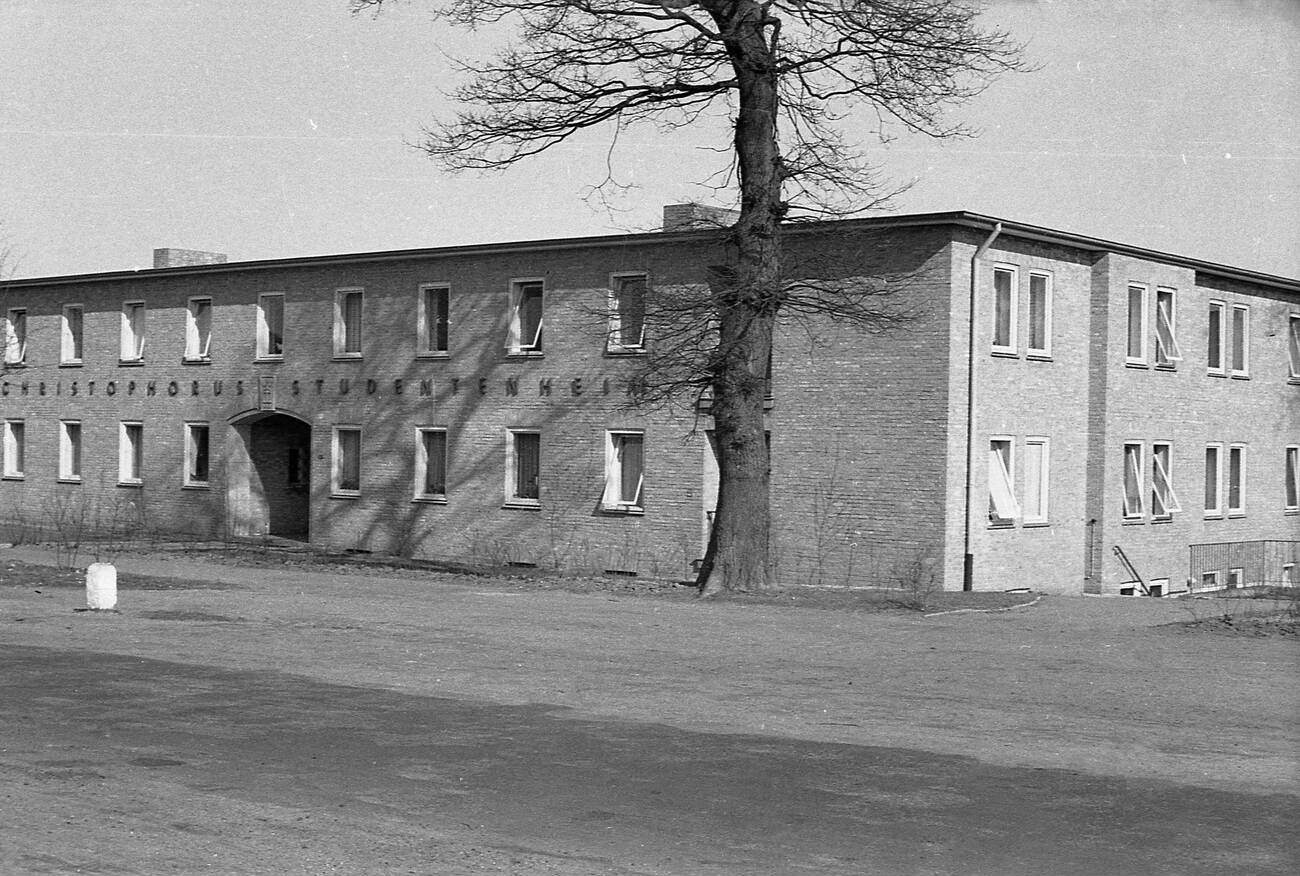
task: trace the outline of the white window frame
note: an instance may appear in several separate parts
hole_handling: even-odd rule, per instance
[[[82,481],[83,443],[83,433],[81,420],[61,420],[59,431],[59,458],[58,481],[78,483]]]
[[[26,448],[25,433],[25,419],[5,419],[3,426],[3,465],[2,474],[3,478],[19,480],[25,478],[25,452]]]
[[[1177,338],[1177,298],[1176,289],[1169,287],[1157,287],[1155,291],[1155,364],[1156,368],[1174,369],[1183,357]],[[1167,308],[1162,305],[1165,300],[1169,303]]]
[[[415,500],[442,503],[447,502],[448,458],[449,460],[448,431],[445,427],[416,427],[415,467],[413,487]],[[442,436],[442,454],[443,488],[441,492],[427,490],[427,480],[429,455],[426,437],[434,434]]]
[[[255,359],[262,361],[282,361],[284,357],[285,335],[285,294],[281,292],[260,293],[257,300],[256,323],[256,342]],[[267,315],[270,299],[278,299],[279,327],[279,351],[272,351],[272,327]]]
[[[1206,488],[1213,484],[1213,494],[1214,502],[1212,508],[1207,502],[1204,512],[1205,517],[1210,518],[1222,517],[1224,513],[1224,481],[1225,449],[1223,443],[1207,443],[1206,448],[1206,470],[1205,474]],[[1209,463],[1208,457],[1211,450],[1214,451],[1215,462],[1212,468]],[[1208,488],[1206,498],[1210,498]]]
[[[1289,314],[1288,331],[1289,377],[1294,381],[1300,380],[1300,313],[1294,312]]]
[[[1174,487],[1173,474],[1173,443],[1169,441],[1153,441],[1151,453],[1152,483],[1151,501],[1152,517],[1157,520],[1171,520],[1174,514],[1183,511]]]
[[[546,287],[544,278],[516,278],[511,280],[510,289],[510,316],[508,342],[509,355],[530,356],[542,356],[544,349],[544,336],[546,301]],[[521,312],[525,290],[534,286],[540,287],[540,298],[539,315],[536,328],[531,339],[521,338],[522,324],[522,316]]]
[[[508,429],[506,433],[505,504],[509,506],[524,507],[540,507],[541,499],[541,477],[543,462],[539,429]],[[538,472],[537,497],[528,497],[519,495],[517,480],[518,469],[517,454],[517,437],[521,435],[534,435],[538,437],[537,466]]]
[[[1028,274],[1029,279],[1028,298],[1028,307],[1027,354],[1032,357],[1041,358],[1050,358],[1052,354],[1053,279],[1051,272],[1032,270]],[[1043,326],[1044,330],[1043,345],[1038,347],[1033,346],[1035,301],[1034,288],[1035,280],[1043,280]]]
[[[1014,472],[1015,468],[1015,442],[1013,436],[1001,435],[994,435],[989,437],[988,464],[989,511],[989,526],[993,528],[1004,528],[1014,526],[1016,522],[1022,519],[1022,510],[1016,499]],[[998,448],[1000,444],[1005,444],[1007,451],[1005,458]]]
[[[144,452],[144,429],[142,421],[121,421],[119,427],[119,451],[118,484],[125,486],[140,486],[143,482]]]
[[[364,347],[364,339],[365,307],[364,288],[342,288],[335,291],[333,333],[334,359],[363,359]],[[347,322],[345,301],[351,295],[359,296],[361,304],[357,327],[350,331]],[[349,340],[355,335],[357,350],[347,350]]]
[[[449,356],[450,333],[451,286],[447,283],[428,283],[419,285],[417,301],[417,315],[418,355],[422,357],[441,358]],[[444,314],[442,323],[446,336],[442,347],[437,346],[438,341],[436,328],[430,325],[429,303],[432,294],[439,294],[445,302]]]
[[[610,430],[605,432],[605,480],[602,498],[602,508],[607,511],[626,512],[644,512],[644,467],[645,435],[644,430]],[[641,444],[641,469],[638,475],[638,483],[634,495],[630,497],[623,494],[624,459],[621,452],[628,438],[636,438]]]
[[[184,423],[184,447],[185,455],[184,460],[183,485],[187,487],[210,487],[212,458],[211,445],[211,432],[210,423],[203,421],[191,421]],[[196,432],[201,429],[205,433],[206,453],[206,477],[200,478],[196,477],[194,472],[199,446],[196,440]]]
[[[79,365],[83,363],[84,347],[84,322],[85,312],[84,305],[77,303],[71,303],[62,305],[60,324],[60,364],[67,365]],[[69,315],[74,312],[78,314],[77,319],[78,327],[75,335],[72,328],[73,321]]]
[[[1005,264],[995,264],[992,269],[992,294],[993,298],[991,310],[992,318],[991,351],[996,354],[1018,355],[1019,271],[1017,266]],[[1008,311],[1008,331],[1007,344],[998,344],[998,334],[1000,307],[998,284],[998,277],[1002,274],[1009,276],[1007,305]]]
[[[1231,321],[1227,331],[1229,346],[1226,351],[1227,359],[1226,363],[1229,375],[1234,378],[1249,378],[1250,346],[1250,306],[1241,304],[1232,304],[1231,309]],[[1238,314],[1241,314],[1241,331],[1240,335],[1242,354],[1241,368],[1238,368],[1235,354],[1237,337]]]
[[[1146,512],[1144,502],[1146,484],[1145,471],[1145,444],[1140,441],[1127,441],[1123,443],[1122,464],[1122,518],[1127,521],[1144,520]],[[1134,478],[1136,482],[1131,492],[1129,488],[1130,477]],[[1130,492],[1137,503],[1137,508],[1133,507],[1130,501]],[[1130,465],[1130,458],[1136,458],[1136,467]],[[1136,454],[1130,454],[1130,449],[1136,449]]]
[[[127,301],[122,304],[119,359],[122,363],[144,362],[147,332],[147,309],[145,301]]]
[[[332,427],[331,495],[335,497],[355,498],[361,495],[363,481],[364,439],[363,429],[360,425],[340,424]],[[345,463],[342,437],[344,433],[356,434],[356,487],[344,487],[343,482]]]
[[[1226,499],[1226,512],[1229,517],[1240,517],[1246,514],[1246,444],[1235,443],[1228,446],[1227,458],[1225,463],[1226,481],[1225,493]],[[1232,459],[1235,454],[1239,457],[1238,477],[1236,485],[1237,503],[1233,505],[1232,496],[1233,490]]]
[[[1224,583],[1225,588],[1229,590],[1236,589],[1241,589],[1245,587],[1244,572],[1244,567],[1231,567],[1226,570],[1226,577]]]
[[[610,275],[609,292],[608,296],[609,316],[607,350],[611,352],[639,353],[645,351],[646,319],[646,302],[648,301],[650,284],[648,272],[618,272]],[[621,293],[626,283],[631,280],[639,280],[643,283],[642,300],[641,327],[639,337],[630,343],[622,339],[622,328]]]
[[[1048,523],[1050,516],[1050,439],[1045,436],[1028,436],[1025,440],[1025,449],[1023,466],[1025,473],[1025,494],[1026,500],[1021,506],[1023,513],[1023,523],[1027,525]],[[1031,447],[1041,447],[1039,474],[1039,481],[1036,486],[1030,478],[1029,461]],[[1030,505],[1029,499],[1032,492],[1040,510],[1039,514],[1032,515],[1026,510]]]
[[[196,296],[188,299],[186,314],[186,341],[184,357],[185,361],[210,361],[210,350],[212,334],[213,302],[211,296]],[[205,303],[207,307],[207,338],[202,336],[198,310]]]
[[[4,365],[20,365],[25,363],[29,330],[28,311],[26,307],[16,307],[7,309],[4,325]]]
[[[1300,512],[1300,445],[1292,445],[1284,447],[1284,465],[1283,469],[1284,491],[1284,509],[1288,512]]]
[[[1228,310],[1226,302],[1219,300],[1209,300],[1207,310],[1207,373],[1214,376],[1225,376],[1227,372],[1227,365],[1229,357],[1227,347],[1228,335]],[[1217,364],[1211,357],[1214,343],[1217,343],[1218,355]],[[1213,314],[1217,314],[1218,329],[1216,333],[1213,323]]]
[[[1130,281],[1126,287],[1126,335],[1125,364],[1129,365],[1148,366],[1147,341],[1150,322],[1149,315],[1149,287],[1145,284]],[[1135,292],[1140,299],[1139,316],[1140,321],[1135,333],[1133,323],[1133,303]],[[1135,356],[1131,347],[1135,337],[1141,348]]]

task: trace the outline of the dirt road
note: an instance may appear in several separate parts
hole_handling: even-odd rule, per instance
[[[216,583],[202,589],[122,590],[119,614],[77,613],[85,598],[76,589],[34,590],[7,576],[0,589],[0,872],[175,873],[915,874],[1290,873],[1297,867],[1297,647],[1290,639],[1184,634],[1164,624],[1188,617],[1185,607],[1156,600],[1047,599],[1030,609],[994,614],[870,614],[523,590],[470,579],[372,578],[127,559],[118,568]],[[10,550],[1,559],[43,559],[31,551]]]

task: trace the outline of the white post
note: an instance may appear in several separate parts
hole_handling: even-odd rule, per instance
[[[115,566],[111,563],[97,562],[92,564],[87,568],[86,585],[87,608],[94,610],[112,610],[117,604],[117,578]]]

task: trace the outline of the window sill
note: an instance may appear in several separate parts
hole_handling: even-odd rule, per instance
[[[1026,522],[1022,525],[1024,529],[1045,529],[1051,526],[1050,521],[1042,520],[1040,521]]]
[[[80,484],[83,482],[81,477],[58,477],[55,483],[68,484]]]
[[[991,531],[997,530],[998,531],[1013,531],[1016,527],[1013,522],[1009,522],[1005,523],[989,523],[986,528]]]
[[[421,360],[445,360],[450,359],[450,353],[447,351],[425,351],[417,353],[415,358]]]
[[[504,502],[502,506],[503,509],[522,510],[530,510],[537,511],[541,509],[540,500],[515,499],[511,499]]]
[[[1131,518],[1123,518],[1121,521],[1121,526],[1143,525],[1147,523],[1146,517],[1137,518],[1139,517],[1133,517]]]
[[[183,357],[182,362],[183,365],[211,365],[212,361],[210,357]]]
[[[644,516],[645,512],[644,508],[640,506],[602,506],[601,513],[613,516]]]
[[[645,355],[648,351],[643,347],[608,346],[604,353],[606,357],[618,358],[631,357]]]
[[[1223,512],[1207,512],[1203,515],[1205,520],[1220,520],[1224,518]]]
[[[21,481],[25,480],[25,474],[5,474],[0,476],[0,480],[11,481]]]
[[[137,489],[143,487],[143,480],[131,480],[129,481],[118,481],[117,486],[121,488],[130,488]]]
[[[1247,516],[1243,509],[1243,511],[1231,511],[1226,515],[1230,519],[1239,519],[1244,518]]]
[[[997,348],[991,350],[991,356],[999,358],[1006,358],[1019,359],[1020,355],[1017,351],[1009,349],[995,349]]]
[[[1250,380],[1250,377],[1249,373],[1240,373],[1234,372],[1230,374],[1231,379],[1236,380]]]
[[[274,356],[258,356],[253,359],[255,364],[281,364],[285,361],[283,355],[276,355]]]
[[[7,361],[2,364],[6,370],[11,369],[18,370],[28,368],[27,364],[23,361],[10,362]]]
[[[506,358],[519,359],[542,358],[545,352],[541,350],[509,350],[506,354]]]
[[[329,498],[333,499],[348,500],[353,500],[360,499],[361,495],[360,491],[335,491],[330,494]]]
[[[1157,364],[1154,366],[1154,370],[1162,372],[1176,373],[1178,369],[1176,365],[1171,363],[1172,364]]]
[[[210,491],[211,487],[209,482],[196,482],[183,484],[181,488],[183,490],[198,491]]]
[[[1288,385],[1296,386],[1300,386],[1300,376],[1290,376],[1287,381]]]
[[[1049,362],[1053,361],[1053,357],[1050,353],[1040,352],[1031,352],[1026,355],[1027,360],[1043,362]]]
[[[1285,508],[1283,512],[1284,516],[1296,516],[1300,515],[1300,508]]]
[[[448,498],[444,495],[422,495],[413,497],[412,501],[416,503],[427,504],[444,505],[448,505]]]
[[[335,353],[331,358],[332,361],[339,362],[359,362],[363,361],[363,354],[357,353],[346,354],[344,353]]]
[[[143,366],[145,363],[143,359],[119,359],[118,364],[121,367],[136,367]]]
[[[1152,517],[1151,523],[1154,525],[1170,524],[1174,522],[1174,518],[1171,514],[1170,516],[1156,517]]]
[[[83,362],[80,360],[67,360],[60,362],[58,367],[63,368],[79,368],[83,367]]]
[[[1226,372],[1222,370],[1210,369],[1206,372],[1208,376],[1218,378],[1225,378],[1228,376]]]
[[[1124,365],[1126,368],[1144,370],[1150,370],[1150,366],[1147,362],[1125,361]]]

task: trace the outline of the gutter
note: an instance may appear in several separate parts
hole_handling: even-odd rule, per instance
[[[963,591],[972,591],[974,584],[974,558],[972,550],[975,460],[976,365],[977,303],[979,284],[978,266],[981,260],[1002,231],[1002,221],[996,221],[990,234],[976,250],[971,259],[969,300],[967,386],[968,392],[967,409],[964,543],[963,566]]]

